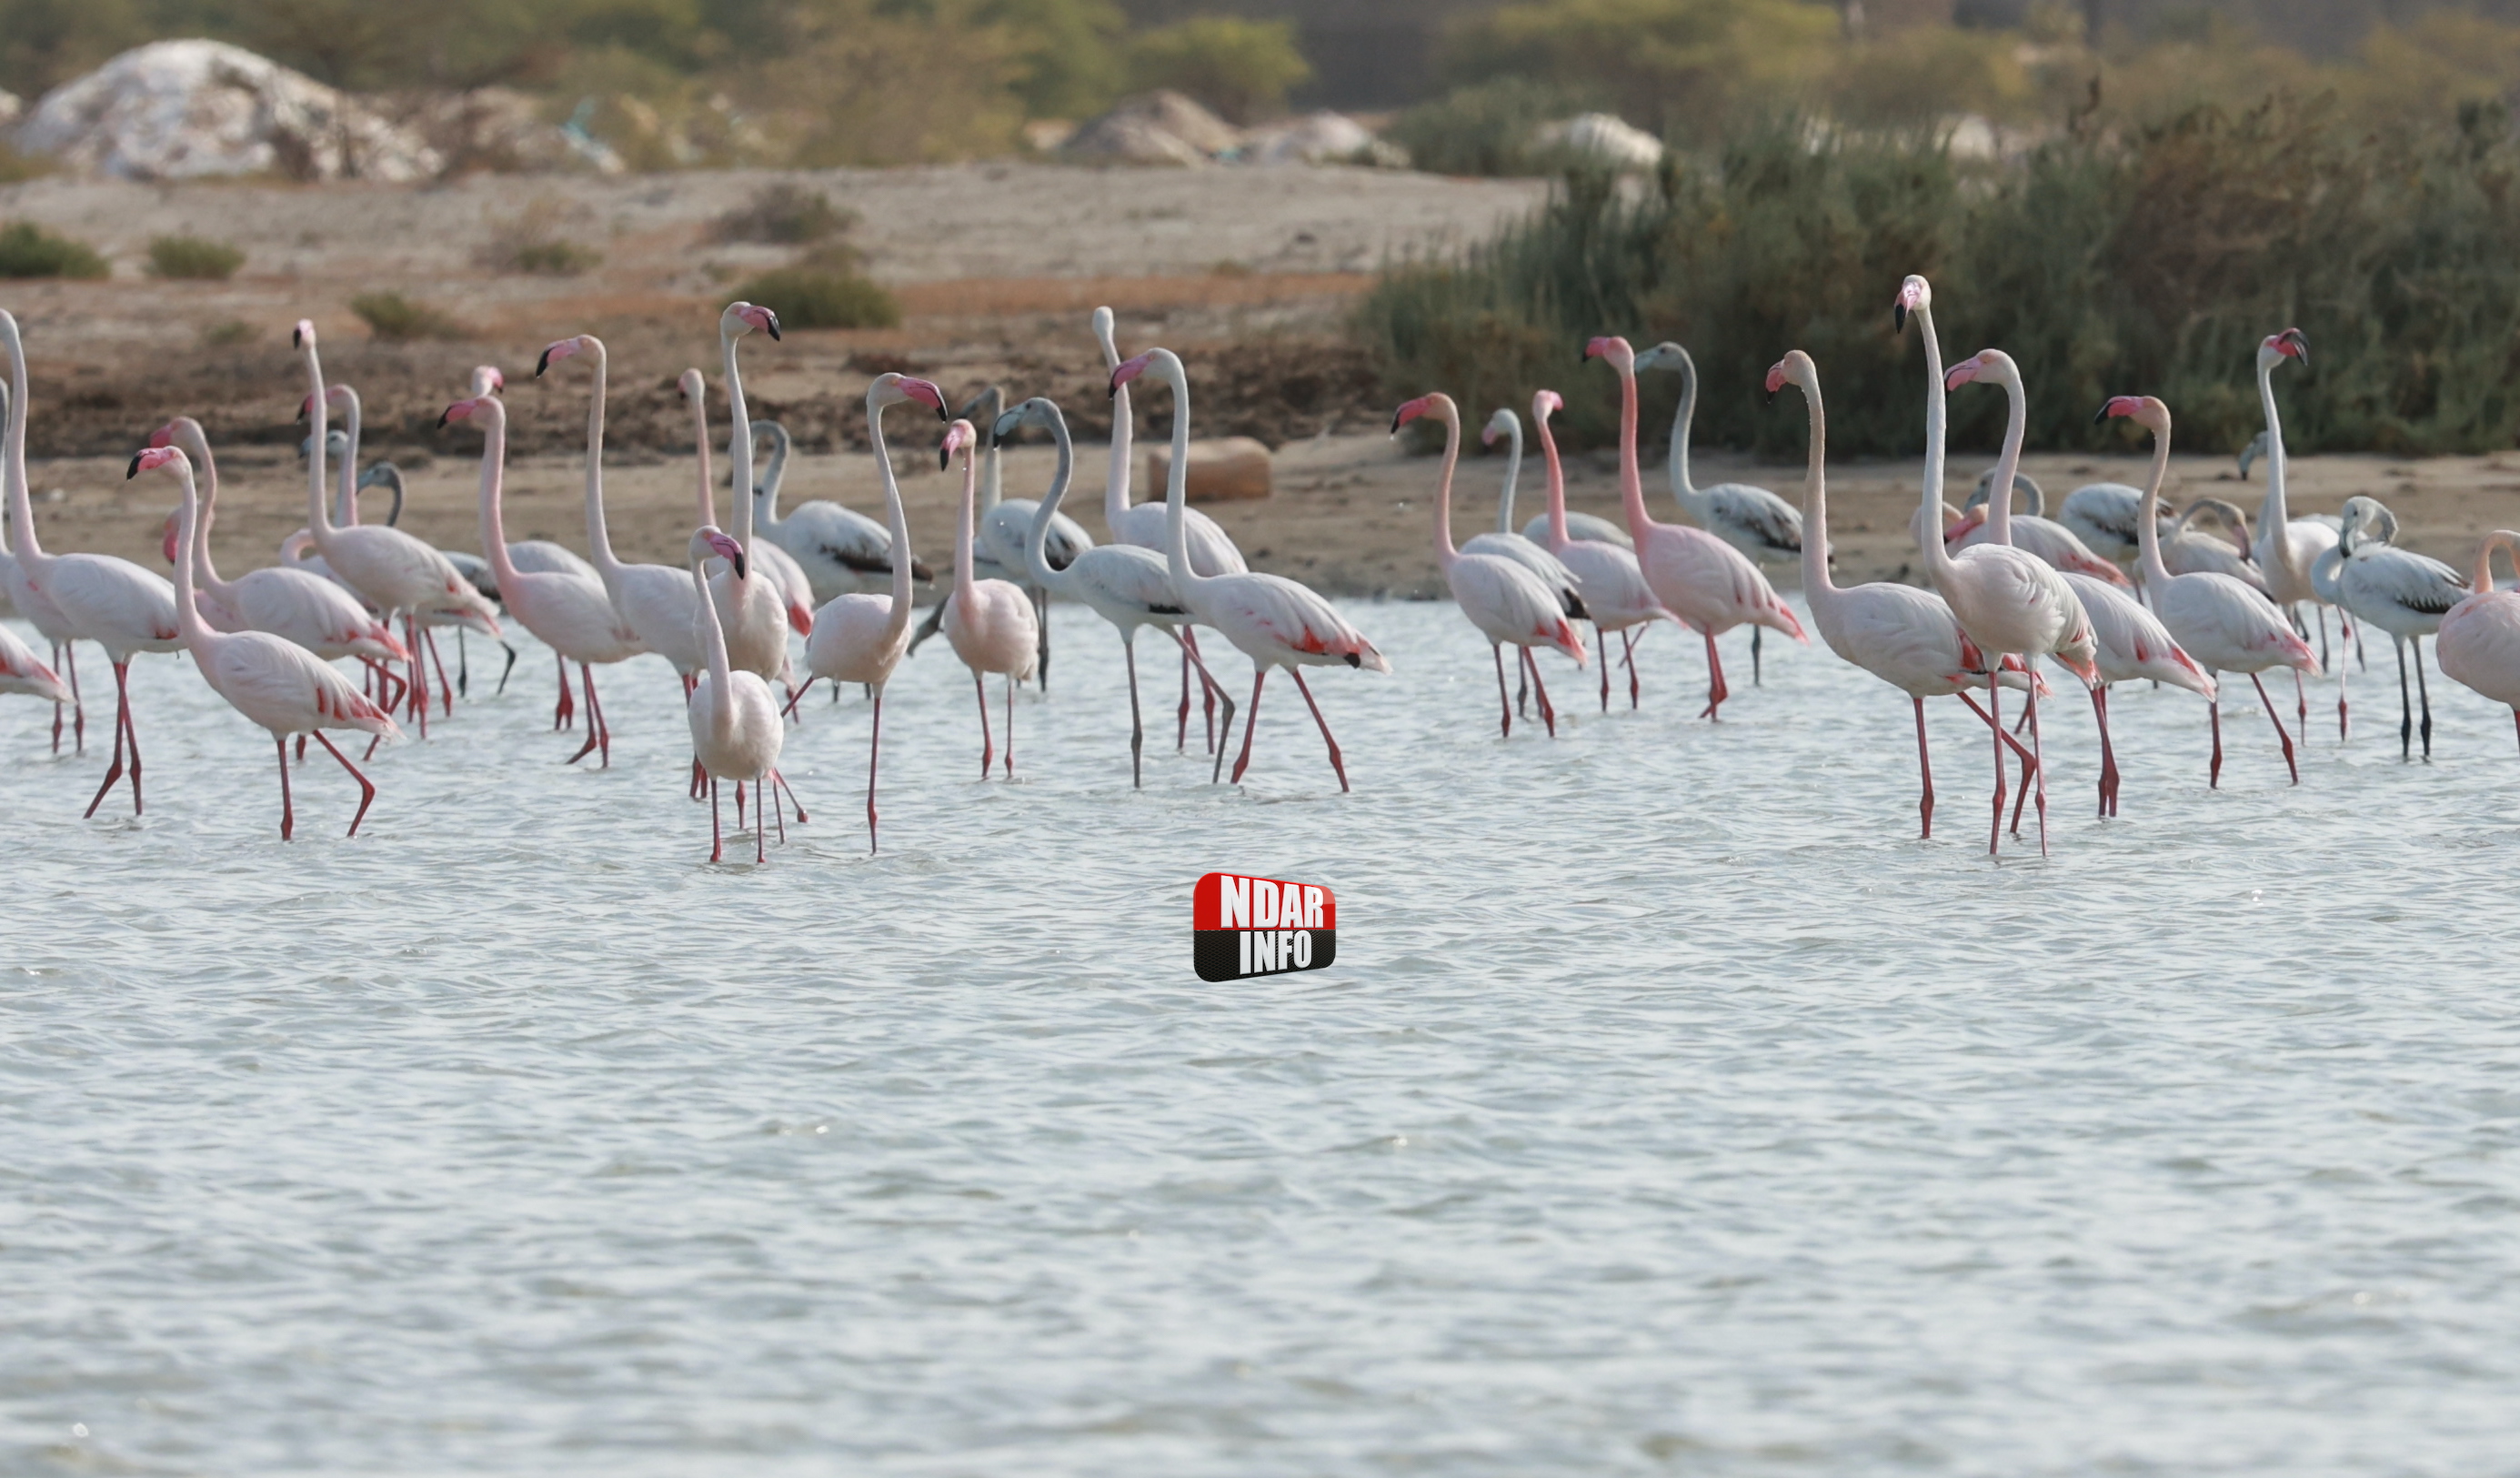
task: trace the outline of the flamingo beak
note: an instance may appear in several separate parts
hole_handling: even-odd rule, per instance
[[[1403,426],[1422,415],[1428,406],[1424,396],[1404,403],[1395,411],[1390,433],[1396,436]]]
[[[131,460],[126,474],[126,480],[136,477],[141,469],[142,457],[146,454],[136,453]]]
[[[1596,336],[1587,341],[1583,357],[1589,359],[1606,356],[1610,339],[1606,336]]]
[[[170,443],[172,427],[171,423],[158,428],[152,433],[147,445],[152,449],[163,447]]]
[[[1150,351],[1122,362],[1112,370],[1109,381],[1109,391],[1115,397],[1119,388],[1137,379],[1148,365],[1151,355]]]
[[[1771,368],[1765,380],[1765,388],[1771,405],[1786,380],[1784,365],[1780,362]]]
[[[545,347],[538,358],[535,371],[535,377],[539,379],[544,375],[554,356],[554,350],[558,345]]]

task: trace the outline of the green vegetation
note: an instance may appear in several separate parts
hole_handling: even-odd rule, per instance
[[[1248,123],[1282,110],[1286,93],[1309,78],[1312,70],[1296,47],[1293,22],[1262,22],[1219,16],[1195,18],[1141,33],[1130,45],[1129,76],[1137,89],[1170,88],[1191,95],[1233,122]]]
[[[521,245],[511,254],[514,270],[530,275],[577,276],[601,264],[605,257],[600,250],[563,241],[551,241]]]
[[[1789,347],[1811,351],[1825,377],[1832,449],[1853,455],[1912,455],[1922,443],[1921,361],[1912,335],[1894,336],[1888,305],[1906,272],[1929,277],[1947,361],[1994,343],[2020,360],[2030,390],[2031,441],[2047,448],[2119,445],[2123,428],[2093,427],[2091,414],[2109,393],[2158,393],[2173,407],[2183,448],[2234,450],[2260,427],[2251,368],[2258,339],[2288,325],[2306,330],[2314,368],[2283,379],[2287,434],[2297,447],[2448,453],[2511,446],[2520,429],[2520,144],[2500,104],[2468,104],[2452,120],[2373,129],[2334,97],[2272,100],[2236,113],[2207,107],[2153,127],[2076,130],[2000,167],[1958,160],[1927,133],[1828,130],[1796,115],[1736,123],[1720,149],[1673,158],[1641,199],[1598,177],[1571,176],[1546,210],[1493,242],[1448,259],[1398,266],[1367,300],[1358,320],[1393,396],[1445,387],[1474,415],[1547,385],[1567,393],[1566,431],[1577,443],[1605,441],[1616,420],[1607,370],[1580,358],[1585,337],[1602,332],[1688,343],[1706,375],[1698,436],[1785,455],[1800,448],[1802,417],[1767,405],[1759,374]],[[2002,426],[2002,396],[1962,391],[1952,398],[1954,447],[1993,446]],[[1668,425],[1677,378],[1646,377],[1647,427]]]
[[[895,327],[900,321],[900,306],[887,291],[856,270],[854,252],[816,252],[794,265],[766,272],[742,284],[728,300],[748,300],[772,308],[786,329],[852,329]]]
[[[782,245],[810,245],[822,242],[852,228],[859,218],[856,212],[836,206],[824,192],[788,182],[777,182],[763,188],[742,205],[720,215],[714,224],[714,233],[720,241],[764,243]]]
[[[241,346],[251,341],[255,336],[253,328],[242,320],[228,319],[205,325],[200,331],[201,342],[206,347],[224,348]]]
[[[60,278],[102,279],[111,274],[107,260],[86,245],[54,234],[33,223],[23,222],[0,228],[0,278],[15,279]]]
[[[1413,167],[1436,173],[1503,176],[1546,173],[1553,161],[1535,146],[1535,135],[1544,123],[1603,106],[1598,91],[1512,75],[1503,75],[1456,90],[1442,99],[1407,110],[1396,118],[1385,136],[1408,152]]]
[[[370,292],[353,297],[347,305],[368,327],[377,339],[395,342],[428,339],[461,339],[471,336],[464,327],[435,308],[411,301],[395,292]]]
[[[165,279],[224,281],[232,277],[245,261],[245,252],[228,244],[185,235],[154,237],[147,247],[151,274]]]

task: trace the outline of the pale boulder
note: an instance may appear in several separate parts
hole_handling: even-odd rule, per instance
[[[1248,436],[1191,440],[1186,477],[1186,499],[1192,504],[1268,499],[1273,492],[1271,452],[1264,444]],[[1169,446],[1150,450],[1146,468],[1149,488],[1167,488],[1171,463]]]

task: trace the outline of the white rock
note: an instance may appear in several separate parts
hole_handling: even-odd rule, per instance
[[[1243,160],[1263,164],[1306,163],[1348,160],[1370,154],[1376,141],[1372,133],[1343,114],[1325,110],[1258,131],[1238,155]]]
[[[1648,171],[1659,165],[1664,150],[1660,140],[1611,114],[1593,112],[1543,125],[1535,136],[1535,145],[1544,150],[1560,149],[1623,171]]]
[[[411,132],[391,124],[345,94],[241,48],[204,39],[156,42],[116,56],[100,69],[46,93],[15,137],[24,153],[53,156],[70,169],[129,179],[156,180],[272,172],[301,179],[362,178],[400,182],[433,177],[443,167],[441,157]]]

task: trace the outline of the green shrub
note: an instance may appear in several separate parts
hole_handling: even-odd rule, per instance
[[[396,292],[370,292],[351,298],[349,309],[367,325],[376,338],[395,342],[425,339],[459,339],[469,336],[467,329],[432,306],[412,302]]]
[[[847,258],[816,254],[794,265],[764,273],[744,283],[729,300],[739,298],[765,305],[777,313],[785,329],[852,329],[895,327],[900,321],[899,303],[883,288],[855,270]]]
[[[1198,17],[1140,33],[1130,47],[1130,72],[1133,85],[1140,89],[1170,88],[1188,94],[1236,123],[1247,123],[1281,109],[1288,90],[1311,77],[1311,68],[1297,49],[1292,21],[1261,22],[1229,17]]]
[[[510,262],[515,270],[531,275],[577,276],[601,264],[605,257],[601,251],[564,241],[547,241],[518,246],[511,255]]]
[[[241,320],[229,319],[205,325],[200,331],[201,342],[207,347],[237,347],[251,341],[255,335],[252,327]]]
[[[2286,432],[2296,448],[2441,452],[2509,448],[2520,430],[2520,149],[2498,105],[2466,105],[2455,121],[2390,130],[2348,126],[2326,101],[2270,103],[2235,115],[2206,108],[2159,127],[2068,135],[2008,165],[1963,169],[1933,135],[1839,132],[1791,117],[1738,129],[1717,155],[1674,158],[1642,198],[1624,196],[1606,180],[1572,177],[1542,211],[1489,243],[1447,258],[1398,265],[1368,297],[1357,320],[1394,394],[1445,388],[1469,405],[1518,404],[1542,384],[1567,394],[1566,434],[1578,444],[1606,441],[1616,423],[1607,370],[1580,359],[1586,337],[1604,333],[1688,344],[1705,378],[1696,433],[1709,442],[1796,454],[1803,425],[1760,394],[1761,372],[1789,347],[1813,353],[1827,390],[1832,448],[1853,455],[1913,456],[1922,443],[1921,365],[1913,334],[1894,336],[1888,304],[1907,272],[1929,277],[1947,362],[1997,345],[2020,361],[2029,391],[2031,443],[2053,449],[2123,445],[2123,427],[2093,427],[2091,414],[2110,393],[2158,393],[2173,407],[2182,447],[2234,450],[2261,425],[2251,367],[2258,340],[2286,325],[2304,328],[2315,351],[2311,370],[2282,377]],[[1951,398],[1954,448],[1993,447],[2005,412],[2001,394],[1960,392]],[[1669,422],[1678,377],[1649,374],[1643,383],[1647,442]]]
[[[148,248],[150,271],[157,277],[167,279],[226,281],[244,264],[245,252],[227,244],[185,235],[153,237]]]
[[[784,245],[810,245],[828,240],[851,228],[859,220],[855,212],[836,206],[825,193],[783,180],[763,187],[746,202],[719,216],[713,226],[717,240]]]
[[[0,229],[0,278],[17,279],[54,278],[104,279],[111,273],[106,259],[84,244],[55,235],[32,223],[22,222]]]
[[[1550,172],[1551,160],[1534,146],[1534,136],[1543,124],[1599,107],[1599,98],[1585,88],[1513,76],[1505,76],[1454,90],[1442,98],[1402,112],[1384,136],[1407,151],[1414,168],[1444,174],[1490,176],[1534,175]]]

